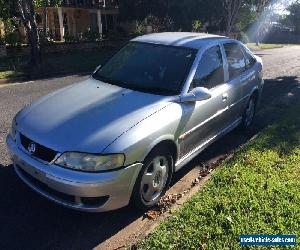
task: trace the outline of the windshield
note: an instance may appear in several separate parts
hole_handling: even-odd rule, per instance
[[[179,94],[183,83],[194,60],[196,52],[194,49],[145,43],[135,42],[130,42],[125,46],[102,66],[93,76],[96,79],[125,88],[150,93],[165,95],[175,95]]]

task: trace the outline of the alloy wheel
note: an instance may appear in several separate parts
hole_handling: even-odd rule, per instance
[[[169,163],[168,159],[164,156],[156,156],[148,165],[145,170],[142,177],[141,182],[140,191],[141,197],[143,201],[146,205],[154,203],[160,196],[164,189],[166,185],[168,179],[169,169]]]
[[[245,114],[245,127],[250,127],[253,121],[255,113],[255,103],[253,99],[254,98],[251,98],[246,109]]]

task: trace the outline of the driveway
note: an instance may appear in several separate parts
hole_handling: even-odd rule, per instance
[[[15,175],[5,145],[5,137],[9,130],[11,121],[16,112],[39,97],[64,86],[68,85],[86,78],[86,76],[73,76],[43,80],[16,85],[0,86],[0,189],[1,193],[0,200],[0,249],[90,249],[110,239],[121,230],[126,231],[127,227],[143,215],[139,212],[133,211],[130,207],[111,212],[99,214],[89,214],[73,211],[56,205],[40,197],[23,184]],[[238,131],[234,131],[211,146],[190,163],[181,171],[175,175],[171,191],[177,192],[193,180],[192,172],[202,163],[209,163],[239,147],[256,133],[276,119],[280,117],[283,111],[291,105],[291,101],[300,90],[300,47],[295,46],[280,49],[262,50],[256,53],[263,58],[265,69],[265,87],[260,111],[255,122],[255,129],[250,133],[245,135]],[[125,242],[129,243],[126,234],[122,235],[117,240],[120,246]],[[128,231],[135,231],[138,227],[128,227]],[[182,182],[182,186],[177,184]]]

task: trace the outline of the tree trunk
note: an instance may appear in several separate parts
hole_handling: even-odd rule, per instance
[[[23,0],[21,4],[20,3],[21,18],[23,22],[23,24],[26,30],[28,41],[30,48],[31,54],[31,58],[30,62],[33,69],[34,74],[39,73],[42,68],[40,49],[39,38],[38,30],[36,20],[34,8],[33,4],[33,0]]]
[[[44,0],[43,13],[44,18],[42,19],[44,19],[43,26],[43,33],[44,37],[43,38],[45,42],[47,42],[48,32],[47,33],[48,25],[48,17],[47,6],[49,5],[49,1],[48,0]]]
[[[232,31],[232,28],[234,25],[238,16],[240,8],[241,8],[242,1],[240,0],[226,0],[222,3],[224,4],[224,8],[226,12],[225,16],[226,26],[225,30],[226,36],[229,36],[231,31]]]
[[[229,36],[232,29],[232,28],[230,20],[227,20],[225,32],[226,37],[227,36]]]
[[[31,55],[31,59],[30,61],[32,66],[34,67],[36,68],[34,69],[39,71],[41,68],[41,61],[40,48],[38,34],[37,27],[35,27],[31,26],[29,23],[25,26],[26,28],[27,36],[29,45],[30,47]]]

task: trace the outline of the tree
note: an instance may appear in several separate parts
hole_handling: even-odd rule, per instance
[[[0,17],[5,20],[12,18],[19,18],[22,22],[25,28],[28,41],[30,47],[31,55],[31,61],[30,59],[31,64],[35,69],[40,70],[41,66],[41,60],[40,51],[39,38],[37,26],[34,6],[35,2],[32,0],[9,0],[11,1],[0,0]]]
[[[42,66],[41,56],[40,49],[40,42],[37,25],[35,9],[44,5],[48,6],[50,4],[56,5],[61,3],[61,0],[54,0],[49,1],[45,0],[12,0],[8,1],[4,0],[0,0],[0,18],[4,19],[15,18],[20,19],[24,27],[25,27],[28,43],[30,47],[31,57],[30,61],[32,66],[37,71],[41,70]]]
[[[290,13],[287,17],[288,20],[292,25],[294,29],[297,34],[300,34],[300,1],[296,1],[296,2],[291,5],[290,5],[288,9]]]
[[[238,17],[239,12],[243,2],[242,0],[224,0],[223,3],[224,8],[225,12],[225,17],[224,15],[226,25],[225,29],[226,35],[229,35],[232,29],[232,28],[235,24]]]
[[[266,9],[265,8],[271,4],[272,0],[254,0],[253,3],[256,7],[257,12],[259,15],[263,13],[262,12]],[[277,1],[273,1],[274,3]]]

